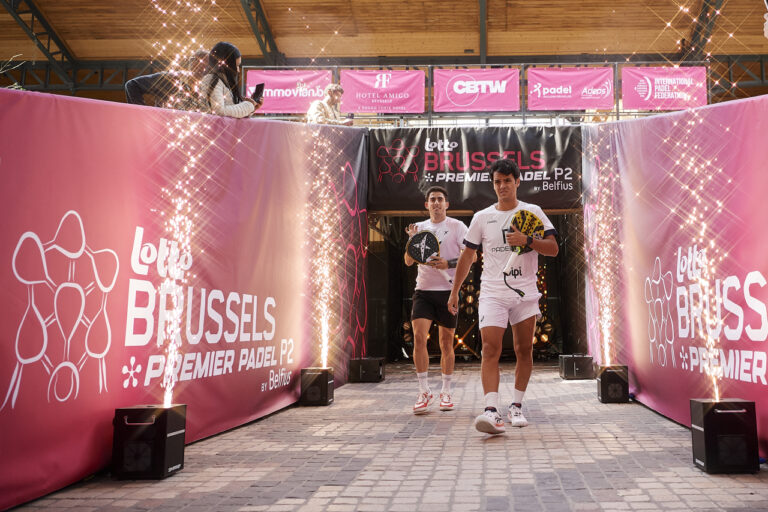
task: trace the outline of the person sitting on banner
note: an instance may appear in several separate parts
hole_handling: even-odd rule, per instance
[[[146,105],[144,95],[151,95],[154,99],[154,106],[184,110],[196,110],[198,106],[198,96],[197,87],[207,68],[209,52],[205,50],[196,50],[184,63],[180,71],[173,71],[169,70],[142,76],[136,77],[126,82],[125,89],[127,103],[131,104]],[[174,98],[174,93],[181,92],[184,97]]]
[[[208,58],[209,66],[207,74],[203,77],[200,87],[202,94],[202,103],[212,113],[223,116],[238,118],[242,118],[250,116],[261,106],[262,102],[257,102],[250,98],[242,98],[239,87],[240,69],[242,60],[240,52],[235,46],[227,42],[218,42],[211,50]]]
[[[333,124],[349,126],[354,122],[351,118],[342,119],[339,109],[339,105],[344,91],[340,84],[331,83],[324,89],[324,98],[321,100],[316,100],[311,103],[307,113],[307,122],[317,124]]]

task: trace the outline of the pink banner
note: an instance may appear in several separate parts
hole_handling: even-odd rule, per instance
[[[763,96],[626,122],[582,127],[585,156],[585,219],[588,279],[587,323],[591,352],[602,362],[609,356],[614,363],[630,365],[631,390],[642,403],[679,422],[690,426],[689,398],[715,398],[715,381],[721,397],[756,401],[759,444],[762,456],[768,455],[768,258],[768,239],[761,235],[768,212],[768,185],[763,172],[768,156],[765,134],[768,129],[768,97]],[[714,381],[707,373],[721,371],[723,377]]]
[[[614,108],[613,69],[608,67],[604,68],[588,67],[586,68],[529,68],[527,73],[528,89],[527,101],[529,110],[609,110]]]
[[[163,403],[163,369],[171,339],[181,344],[175,358],[173,402],[187,404],[187,443],[252,420],[294,403],[299,395],[300,368],[319,363],[314,326],[309,262],[314,258],[314,243],[306,243],[302,211],[317,212],[309,186],[328,187],[338,219],[327,236],[341,256],[334,283],[333,340],[328,363],[336,368],[337,380],[345,381],[348,355],[363,355],[364,313],[365,191],[356,185],[361,175],[362,131],[255,120],[240,120],[44,94],[0,89],[0,126],[9,127],[0,139],[0,171],[5,178],[0,197],[5,220],[0,228],[0,449],[0,510],[60,488],[104,467],[111,458],[112,422],[115,407]],[[322,171],[306,162],[318,133],[329,141],[327,153],[314,155],[326,165],[340,170],[328,184],[309,179]],[[181,314],[178,333],[168,327],[170,316]],[[174,314],[174,299],[181,309]]]
[[[340,82],[345,92],[341,101],[341,111],[359,113],[423,113],[425,109],[425,72],[420,70],[342,70]]]
[[[264,83],[264,103],[257,113],[306,113],[312,101],[323,98],[325,87],[332,82],[331,70],[260,70],[248,69],[246,73],[246,92],[249,97],[252,93],[257,83]]]
[[[707,105],[707,76],[706,67],[625,67],[622,70],[622,91],[623,109],[628,110],[634,109],[643,110],[676,110]]]
[[[520,110],[519,89],[519,70],[515,68],[505,68],[503,69],[475,69],[459,70],[437,69],[433,70],[434,88],[434,112],[480,112],[503,111],[516,111]]]

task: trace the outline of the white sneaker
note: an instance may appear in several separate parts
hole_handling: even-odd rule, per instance
[[[454,404],[451,395],[448,393],[440,393],[439,399],[440,397],[439,409],[442,411],[449,411],[454,409]]]
[[[505,432],[505,425],[501,416],[497,410],[485,410],[484,413],[479,416],[475,419],[474,426],[478,431],[490,434],[499,434]]]
[[[522,412],[521,408],[513,404],[510,404],[508,414],[508,418],[511,426],[516,427],[524,427],[528,425],[528,422],[524,416]]]
[[[429,405],[433,399],[433,394],[430,392],[421,392],[418,396],[415,404],[413,407],[413,414],[421,414],[427,411]]]

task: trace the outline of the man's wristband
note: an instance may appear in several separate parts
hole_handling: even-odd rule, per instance
[[[456,268],[458,259],[452,259],[447,261],[448,267],[449,268]]]
[[[532,244],[534,239],[530,236],[527,236],[526,245],[526,247],[532,248]]]

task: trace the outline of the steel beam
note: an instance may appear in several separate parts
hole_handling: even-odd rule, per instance
[[[479,42],[480,64],[486,64],[487,56],[487,0],[479,0]]]
[[[56,73],[66,85],[72,87],[74,82],[72,71],[77,61],[64,43],[57,35],[51,26],[36,6],[32,0],[0,0],[0,2],[14,19],[30,38],[47,59],[50,65],[50,69]]]
[[[723,0],[702,0],[702,5],[691,35],[690,40],[682,50],[683,60],[700,60],[705,58],[705,49],[714,28],[720,10],[723,4]]]
[[[726,64],[726,70],[721,70],[714,66],[710,69],[713,77],[718,83],[710,86],[711,94],[727,94],[733,97],[737,97],[737,88],[741,90],[752,88],[764,88],[768,87],[768,80],[766,76],[766,64],[768,61],[768,56],[764,55],[758,55],[756,56],[727,56],[717,60],[716,64]],[[759,68],[759,72],[755,73],[746,66],[749,64],[756,64]],[[746,75],[747,80],[738,80],[737,73],[740,77]]]
[[[247,18],[265,59],[271,65],[281,65],[285,64],[285,55],[279,52],[260,0],[240,0]]]
[[[81,61],[72,68],[70,82],[66,82],[57,74],[52,72],[52,64],[48,61],[14,63],[14,68],[4,72],[0,75],[5,82],[16,83],[24,89],[40,91],[57,91],[68,90],[73,92],[88,90],[122,90],[126,81],[133,77],[157,71],[165,67],[162,63],[136,60],[138,61]]]
[[[0,86],[17,84],[27,90],[121,90],[127,80],[140,75],[158,71],[165,67],[165,63],[145,60],[78,61],[71,70],[71,83],[66,82],[54,71],[50,61],[22,62],[9,62],[8,68],[14,68],[0,74]],[[766,74],[767,55],[721,55],[708,59],[712,81],[719,80],[719,85],[709,85],[713,94],[734,93],[733,82],[738,80],[737,85],[740,89],[759,87],[768,87],[768,78]],[[440,57],[398,58],[344,58],[311,63],[302,59],[289,59],[285,66],[275,69],[288,69],[305,66],[316,68],[330,68],[337,72],[339,68],[351,67],[426,68],[430,66],[460,67],[478,66],[477,56],[464,56]],[[635,63],[666,65],[670,64],[669,56],[657,55],[616,56],[601,55],[488,57],[488,64],[521,66],[540,65],[593,64],[599,63],[618,66]],[[243,65],[248,67],[273,68],[263,59],[244,59]]]

